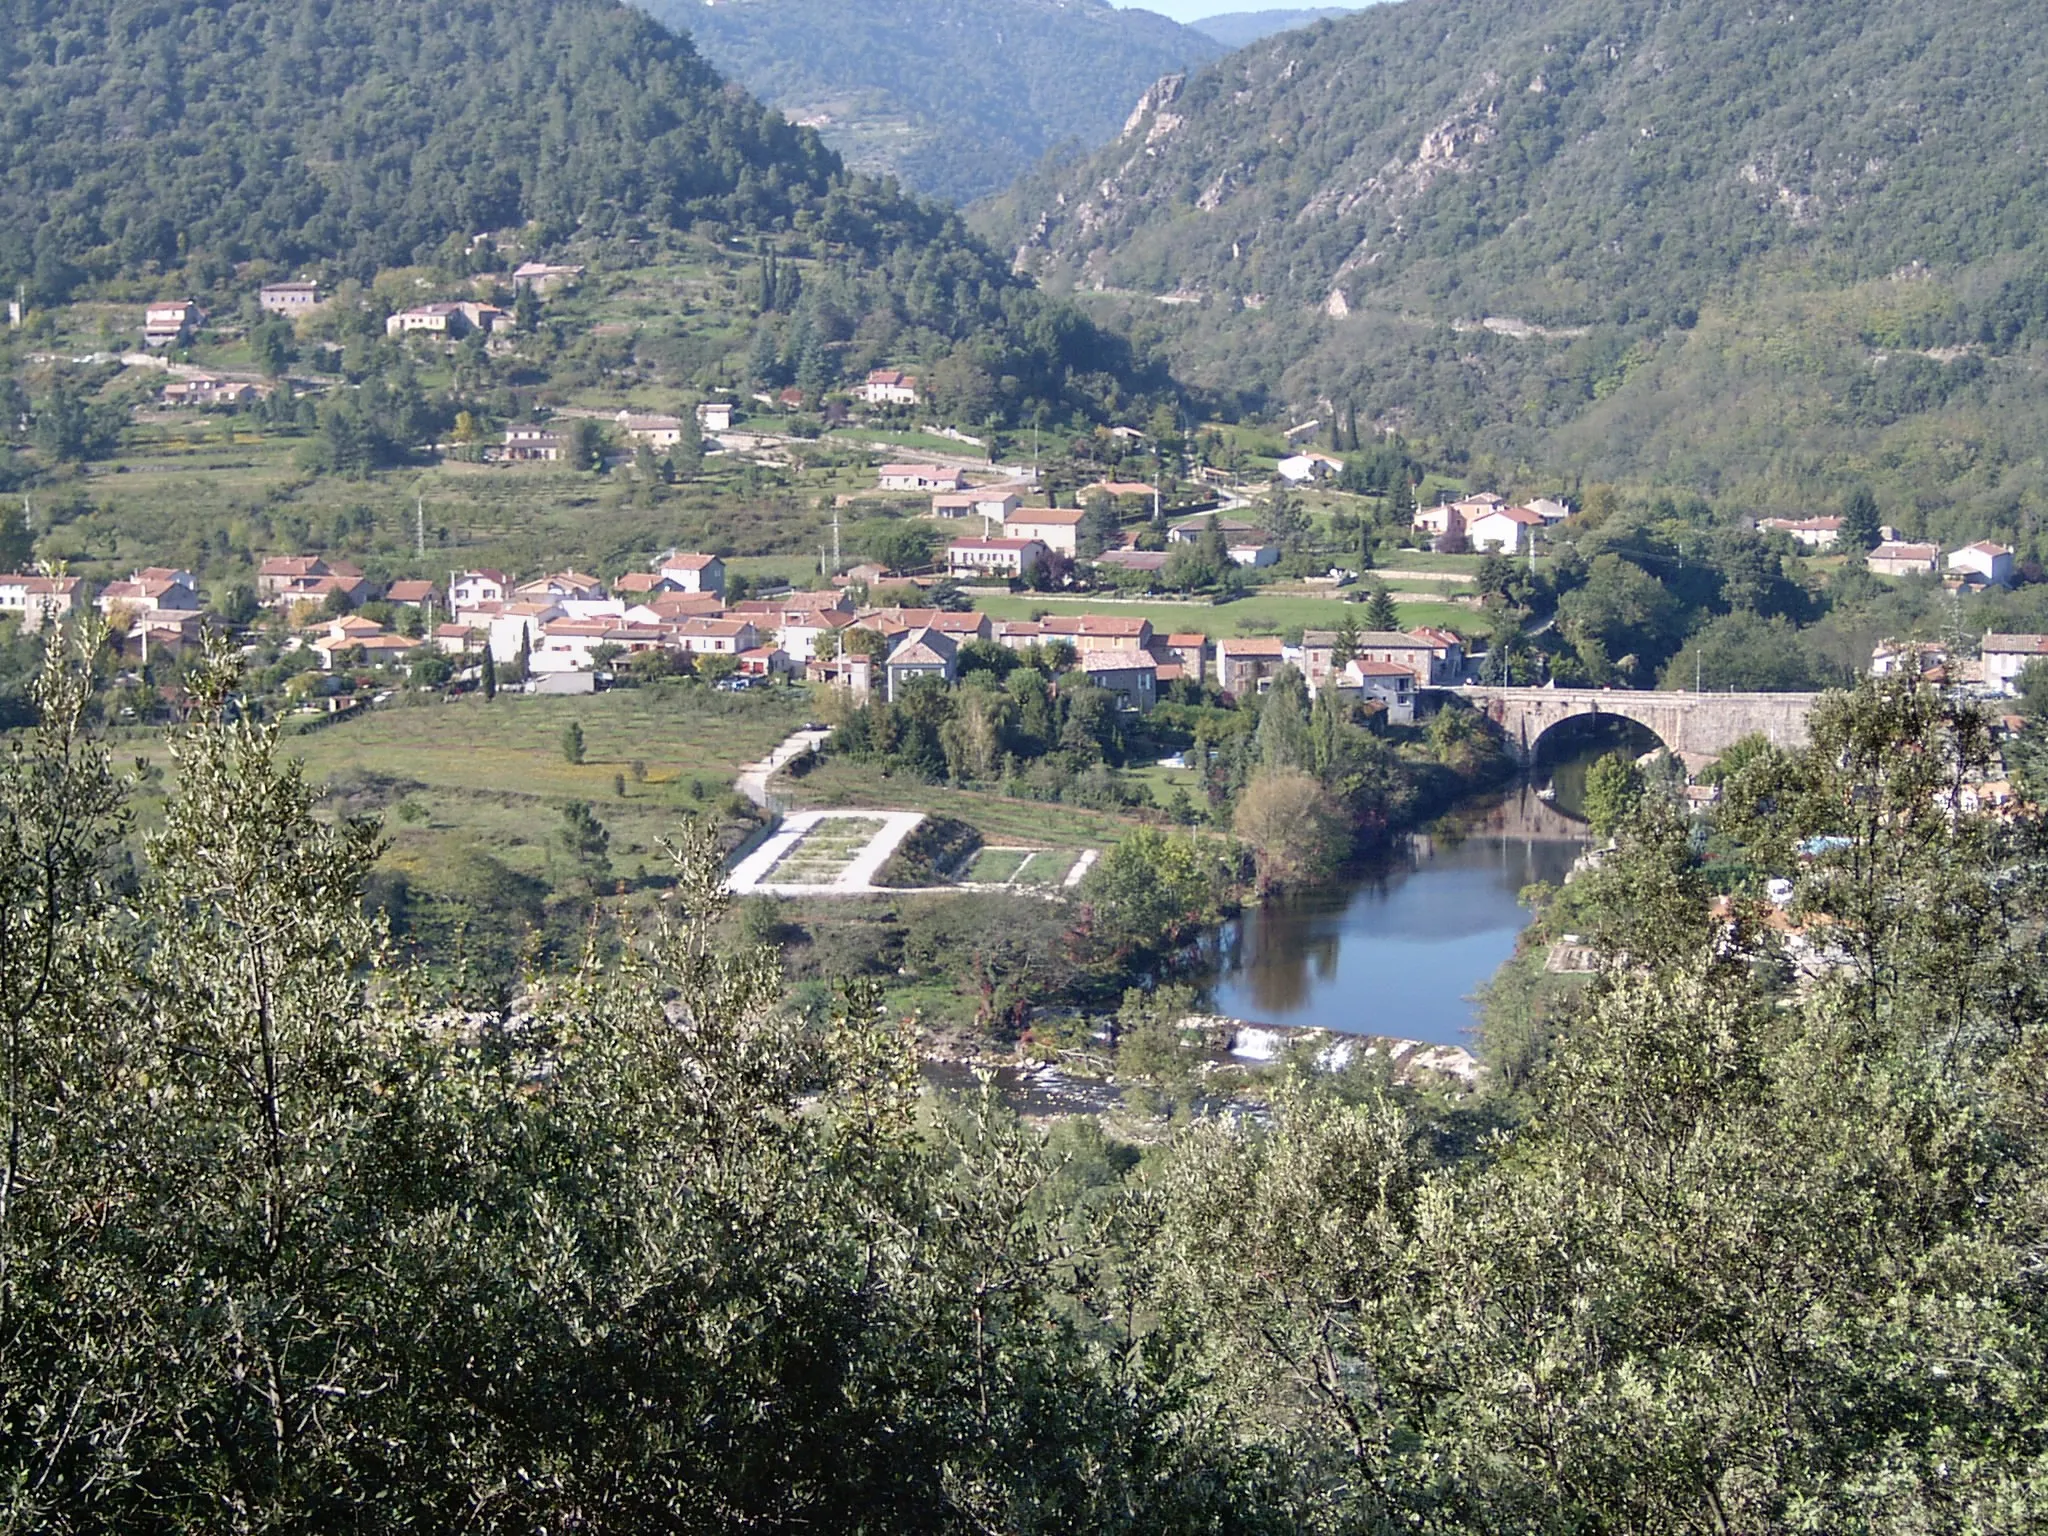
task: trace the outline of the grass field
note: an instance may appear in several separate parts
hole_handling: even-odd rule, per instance
[[[1048,889],[1062,886],[1078,859],[1078,853],[1071,850],[1046,850],[1029,854],[1012,883],[1014,888]]]
[[[996,619],[1027,619],[1040,612],[1065,613],[1079,611],[1147,617],[1156,633],[1203,633],[1212,638],[1281,633],[1293,628],[1336,629],[1348,613],[1355,622],[1362,623],[1362,607],[1330,598],[1253,595],[1226,605],[1168,602],[1055,604],[1027,595],[979,598],[976,605]],[[1479,614],[1448,602],[1396,603],[1403,626],[1432,625],[1464,632],[1480,632]]]
[[[710,694],[694,686],[676,685],[570,698],[468,698],[418,707],[381,709],[320,731],[285,738],[283,749],[301,758],[311,782],[331,786],[337,809],[381,815],[393,843],[385,865],[417,874],[464,844],[482,849],[520,873],[549,877],[559,859],[560,806],[570,800],[587,800],[610,834],[612,867],[624,874],[661,866],[657,839],[673,834],[684,819],[718,808],[730,792],[738,766],[760,759],[805,716],[803,693]],[[572,765],[563,755],[561,733],[572,720],[585,732],[585,762]],[[634,761],[644,764],[644,781],[633,777]]]
[[[822,441],[834,446],[857,447],[898,447],[941,454],[950,457],[974,460],[984,457],[986,450],[973,445],[933,434],[913,431],[892,431],[870,428],[842,428],[827,434]]]
[[[1026,850],[991,847],[978,853],[963,878],[967,884],[1002,884],[1008,882],[1021,871],[1032,855]]]

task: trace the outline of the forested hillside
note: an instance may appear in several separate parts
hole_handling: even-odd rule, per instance
[[[824,203],[839,168],[822,144],[726,86],[689,46],[636,13],[603,0],[540,0],[482,5],[443,0],[280,6],[244,0],[183,0],[153,7],[103,0],[52,5],[6,0],[0,17],[0,276],[32,275],[41,302],[62,297],[80,278],[174,267],[194,252],[228,263],[261,256],[284,265],[324,257],[357,274],[406,262],[450,236],[538,221],[555,232],[638,219],[761,227],[830,214],[840,237],[871,238],[843,198]]]
[[[958,349],[1006,388],[1001,410],[1047,407],[1057,416],[1135,381],[1129,348],[1015,276],[944,207],[846,171],[834,151],[724,81],[683,39],[615,0],[340,0],[294,7],[222,0],[144,6],[105,0],[55,6],[0,0],[0,283],[27,282],[32,307],[89,295],[132,300],[179,292],[237,302],[251,262],[261,274],[313,270],[330,282],[403,266],[466,267],[476,233],[512,231],[529,250],[577,241],[620,266],[651,257],[665,240],[730,241],[825,261],[862,312],[904,333],[900,358],[932,361]],[[795,266],[770,310],[795,305]]]
[[[751,0],[708,7],[697,0],[641,0],[654,15],[695,37],[707,58],[761,97],[816,128],[860,171],[895,174],[915,190],[964,202],[1002,189],[1061,143],[1093,148],[1114,137],[1144,90],[1160,77],[1205,62],[1224,51],[1212,38],[1145,10],[1116,10],[1102,0],[862,0]]]
[[[1667,475],[1796,502],[1851,466],[1894,481],[1898,500],[2010,494],[1998,464],[2034,434],[1979,448],[2040,411],[2028,350],[2048,325],[2036,232],[2048,207],[2048,43],[2025,0],[1901,4],[1862,0],[1768,13],[1730,0],[1637,6],[1590,0],[1533,8],[1506,0],[1409,0],[1267,40],[1198,75],[1099,157],[1018,191],[998,226],[1026,268],[1131,296],[1171,296],[1183,364],[1218,392],[1304,411],[1348,398],[1379,419],[1515,462],[1579,465],[1591,473]],[[1938,417],[1962,448],[1931,465],[1911,423]]]

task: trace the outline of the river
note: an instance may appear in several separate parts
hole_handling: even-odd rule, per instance
[[[1474,1049],[1475,995],[1509,957],[1532,914],[1518,903],[1518,893],[1533,882],[1561,883],[1586,842],[1584,824],[1562,814],[1525,783],[1507,795],[1470,803],[1428,830],[1403,835],[1386,853],[1358,867],[1338,887],[1253,908],[1220,932],[1212,1005],[1219,1014],[1256,1023],[1388,1036]]]

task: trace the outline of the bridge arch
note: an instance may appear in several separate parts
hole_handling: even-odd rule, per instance
[[[1589,748],[1601,751],[1624,751],[1633,759],[1651,751],[1670,750],[1669,743],[1652,727],[1621,711],[1598,711],[1564,716],[1547,724],[1527,746],[1525,760],[1530,766],[1545,765]]]
[[[1525,767],[1536,759],[1538,742],[1556,725],[1580,717],[1610,715],[1636,722],[1675,753],[1685,756],[1716,756],[1742,738],[1757,734],[1781,747],[1798,747],[1809,742],[1808,717],[1820,695],[1811,693],[1724,693],[1646,692],[1604,689],[1494,688],[1474,686],[1454,690],[1499,725],[1512,752]]]

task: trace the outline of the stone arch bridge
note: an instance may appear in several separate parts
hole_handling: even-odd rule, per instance
[[[1756,734],[1781,747],[1803,746],[1809,742],[1808,715],[1821,694],[1813,693],[1707,693],[1467,686],[1449,690],[1473,704],[1501,727],[1513,752],[1524,765],[1534,760],[1542,737],[1555,726],[1572,719],[1600,716],[1623,717],[1651,731],[1672,753],[1714,757],[1745,736]]]

